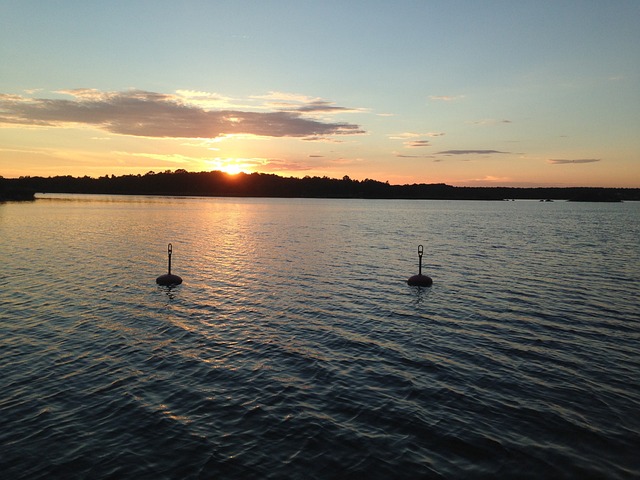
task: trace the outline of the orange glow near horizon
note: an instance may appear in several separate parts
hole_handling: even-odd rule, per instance
[[[216,158],[214,159],[204,161],[203,164],[206,170],[216,170],[221,171],[230,175],[236,175],[240,173],[251,173],[253,171],[244,159],[232,158]]]
[[[230,164],[221,168],[222,171],[230,175],[236,175],[240,173],[248,173],[243,171],[243,169],[238,165]]]

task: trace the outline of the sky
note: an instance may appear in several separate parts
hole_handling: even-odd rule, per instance
[[[575,186],[640,187],[640,0],[461,0],[185,1],[64,1],[0,0],[0,177],[72,175],[96,177],[176,170],[274,173],[280,176],[373,179],[393,184],[442,183],[459,186]]]

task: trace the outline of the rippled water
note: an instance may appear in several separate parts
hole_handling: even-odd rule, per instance
[[[324,479],[331,478],[637,478],[640,474],[640,242],[640,204],[579,204],[573,203],[173,198],[42,195],[34,203],[0,203],[0,258],[2,262],[0,301],[0,469],[4,478],[258,478]],[[409,287],[405,280],[417,272],[417,244],[425,244],[424,272],[434,279],[432,288]],[[173,271],[185,280],[177,287],[157,287],[155,278],[166,271],[167,243],[173,243]]]

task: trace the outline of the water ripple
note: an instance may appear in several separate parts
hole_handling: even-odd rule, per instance
[[[7,478],[312,478],[637,478],[640,474],[636,448],[640,445],[640,385],[638,283],[637,206],[626,204],[597,209],[585,205],[524,203],[304,201],[225,199],[150,199],[117,202],[116,208],[85,201],[5,204],[0,232],[7,258],[5,274],[13,280],[0,291],[0,412],[0,466]],[[156,239],[160,219],[174,244],[175,270],[186,280],[178,287],[158,287],[153,282],[166,259],[149,257],[149,245],[166,248],[165,239]],[[429,290],[405,285],[416,264],[406,245],[406,231],[415,232],[415,244],[429,239],[426,269],[436,282]],[[47,236],[35,238],[22,220],[27,215]],[[595,233],[584,228],[588,221],[599,221],[602,229]],[[128,247],[116,257],[110,255],[114,243]]]

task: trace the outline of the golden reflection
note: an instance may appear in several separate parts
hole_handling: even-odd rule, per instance
[[[159,404],[159,412],[166,417],[174,421],[185,423],[190,423],[191,421],[189,417],[184,415],[180,415],[173,413],[169,407],[165,404]]]

